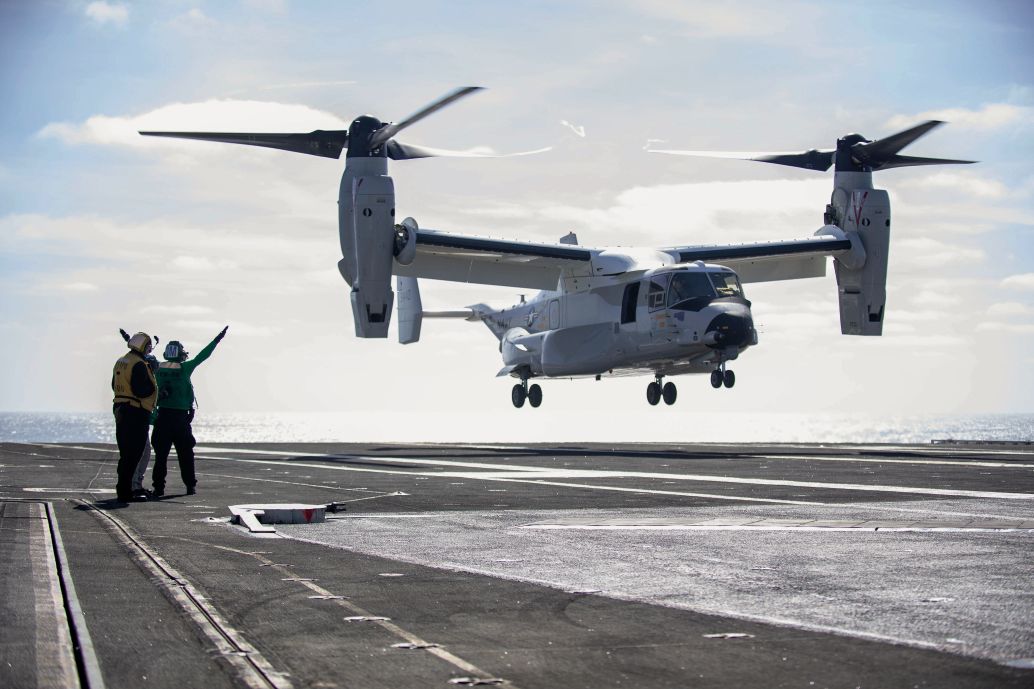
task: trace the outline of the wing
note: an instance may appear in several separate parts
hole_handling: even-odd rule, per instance
[[[809,238],[771,242],[731,245],[690,246],[660,249],[676,258],[679,263],[702,261],[722,264],[736,271],[742,282],[760,282],[825,276],[826,256],[837,255],[851,250],[851,241],[844,237],[822,235]]]
[[[591,273],[592,250],[566,245],[501,240],[467,236],[423,229],[418,229],[416,256],[410,265],[394,264],[393,273],[401,276],[547,290],[555,290],[563,271]]]

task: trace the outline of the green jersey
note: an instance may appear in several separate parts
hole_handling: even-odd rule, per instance
[[[193,358],[182,362],[166,361],[160,364],[156,376],[159,391],[157,407],[162,408],[185,410],[192,410],[195,397],[193,388],[190,378],[195,368],[203,362],[211,355],[221,338],[218,336],[203,349]]]

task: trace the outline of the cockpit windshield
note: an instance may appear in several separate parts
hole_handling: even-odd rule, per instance
[[[673,275],[668,292],[667,306],[671,307],[689,299],[703,297],[708,299],[715,296],[714,289],[706,274],[701,272],[678,272]]]
[[[729,272],[714,272],[708,274],[719,297],[743,297],[743,293],[741,285],[735,273]]]

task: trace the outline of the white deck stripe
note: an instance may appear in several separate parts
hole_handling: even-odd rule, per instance
[[[420,637],[394,623],[389,619],[373,614],[357,604],[315,583],[315,580],[299,578],[296,570],[292,571],[258,553],[237,549],[231,547],[198,542],[183,538],[178,540],[199,544],[254,558],[286,578],[292,578],[300,585],[319,595],[324,596],[335,604],[358,616],[369,618],[370,622],[375,624],[396,637],[420,647],[427,652],[465,672],[485,678],[494,677],[472,663],[450,652],[441,646],[432,644]],[[519,688],[511,682],[506,680],[505,685],[513,689]]]
[[[451,472],[428,472],[363,468],[326,464],[316,464],[270,460],[249,459],[203,455],[207,459],[268,465],[272,464],[293,467],[317,468],[364,473],[390,474],[438,478],[449,478],[462,477],[480,480],[580,488],[592,490],[694,497],[743,502],[754,502],[770,504],[825,505],[819,502],[775,499],[664,490],[630,488],[516,478],[522,476],[522,472],[515,472],[514,478],[492,474]]]
[[[137,562],[164,592],[195,624],[222,658],[233,668],[235,678],[251,689],[292,689],[293,685],[288,674],[275,669],[256,647],[249,643],[240,631],[229,624],[207,596],[203,596],[197,588],[147,545],[127,523],[83,500],[75,500],[78,504],[88,509],[111,535],[128,550]]]
[[[845,457],[837,456],[757,454],[742,457],[742,458],[765,459],[830,461],[843,462],[897,464],[935,465],[944,466],[965,466],[989,468],[1005,468],[1034,469],[1034,464],[1024,464],[1012,462],[996,462],[973,460],[906,459],[899,459],[864,457]]]
[[[48,527],[49,515],[43,503],[28,503],[28,551],[34,600],[36,683],[41,689],[79,687],[80,683],[61,589],[57,561]]]
[[[604,486],[521,479],[521,473],[532,472],[538,477],[549,473],[560,478],[569,476],[600,478],[644,478],[749,485],[759,485],[886,493],[1009,500],[1034,500],[1034,494],[1014,492],[979,491],[917,487],[818,482],[655,472],[630,472],[599,470],[563,470],[537,466],[392,457],[349,455],[333,455],[300,452],[280,453],[244,449],[243,453],[268,455],[285,454],[294,457],[316,457],[354,459],[375,463],[389,462],[414,465],[493,469],[503,472],[485,475],[481,472],[412,472],[340,466],[335,464],[312,464],[274,460],[249,460],[236,458],[207,456],[209,458],[243,462],[376,473],[397,473],[426,476],[534,483],[601,490],[620,490],[632,492],[655,493],[659,491]],[[794,504],[802,504],[797,501],[766,499],[720,495],[686,493],[687,496]],[[200,451],[226,451],[221,448],[196,448]],[[661,494],[683,494],[674,492],[661,492]],[[512,471],[513,478],[508,478]]]
[[[79,655],[87,686],[91,689],[105,689],[105,685],[94,646],[86,623],[85,616],[76,591],[69,567],[69,559],[66,553],[52,503],[46,503],[47,514],[50,521],[58,571],[64,588],[67,610],[79,649]]]

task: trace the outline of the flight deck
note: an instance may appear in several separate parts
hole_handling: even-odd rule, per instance
[[[1034,679],[1034,446],[1002,443],[938,443],[926,445],[763,444],[605,445],[202,444],[197,447],[198,494],[186,496],[174,465],[162,500],[125,504],[113,501],[117,450],[109,444],[0,443],[0,687],[452,687],[1032,687]],[[232,520],[232,507],[282,504],[335,505],[323,519],[254,531]]]

